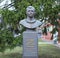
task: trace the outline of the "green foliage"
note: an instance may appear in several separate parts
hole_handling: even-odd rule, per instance
[[[26,7],[30,5],[34,6],[36,9],[36,13],[35,17],[38,19],[43,18],[49,16],[49,20],[51,23],[56,25],[56,21],[57,15],[60,10],[60,5],[56,5],[56,6],[52,8],[52,6],[54,3],[54,1],[52,0],[14,0],[15,1],[14,4],[16,10],[12,11],[8,10],[7,8],[5,9],[0,10],[0,12],[3,16],[3,18],[5,26],[5,28],[7,24],[9,24],[13,26],[11,27],[15,30],[16,30],[20,20],[24,19],[25,17],[26,19]],[[0,34],[1,32],[0,37],[0,42],[1,40],[0,44],[1,42],[0,46],[0,50],[1,49],[7,46],[8,47],[16,46],[16,45],[20,44],[21,46],[22,42],[22,36],[17,37],[15,38],[14,39],[13,34],[10,30],[6,29],[8,30],[4,29],[6,30],[2,31],[0,29]],[[44,10],[42,12],[40,8],[41,4],[42,5],[44,6]],[[21,34],[23,32],[22,30]],[[24,27],[24,29],[25,29],[25,28]],[[13,1],[13,0],[12,0],[12,1]]]
[[[53,20],[57,18],[57,15],[60,9],[60,5],[57,5],[54,8],[52,8],[52,5],[54,5],[54,1],[51,0],[45,0],[43,1],[43,0],[19,0],[17,1],[17,0],[14,0],[15,2],[14,2],[14,5],[16,9],[15,11],[10,11],[8,9],[6,9],[2,11],[3,16],[6,23],[6,25],[7,23],[12,23],[13,25],[16,25],[20,20],[22,20],[22,19],[26,18],[26,7],[30,5],[34,6],[36,8],[36,15],[34,16],[39,19],[41,18],[41,16],[44,18],[45,17],[49,16],[50,17],[49,20],[51,20],[52,21],[52,18]],[[40,7],[42,5],[44,6],[44,10],[42,12],[41,10]],[[12,0],[13,1],[13,0]]]
[[[0,51],[3,51],[7,48],[13,48],[18,45],[20,46],[22,43],[22,36],[15,37],[14,39],[13,35],[14,34],[10,31],[6,29],[6,30],[1,31],[0,29]]]

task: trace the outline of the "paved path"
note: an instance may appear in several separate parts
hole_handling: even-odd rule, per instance
[[[42,39],[43,42],[38,42],[38,44],[51,44],[60,48],[60,43],[54,44],[52,40],[50,40]]]

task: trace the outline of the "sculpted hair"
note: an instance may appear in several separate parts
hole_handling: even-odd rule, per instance
[[[26,9],[26,11],[30,9],[33,9],[35,12],[35,8],[32,6],[28,6]]]

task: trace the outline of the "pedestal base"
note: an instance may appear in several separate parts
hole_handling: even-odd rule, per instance
[[[23,58],[39,58],[36,56],[23,56]]]

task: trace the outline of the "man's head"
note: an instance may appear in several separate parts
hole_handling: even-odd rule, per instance
[[[33,17],[34,17],[35,12],[35,8],[33,6],[29,6],[26,8],[26,12],[27,16],[32,18]]]

